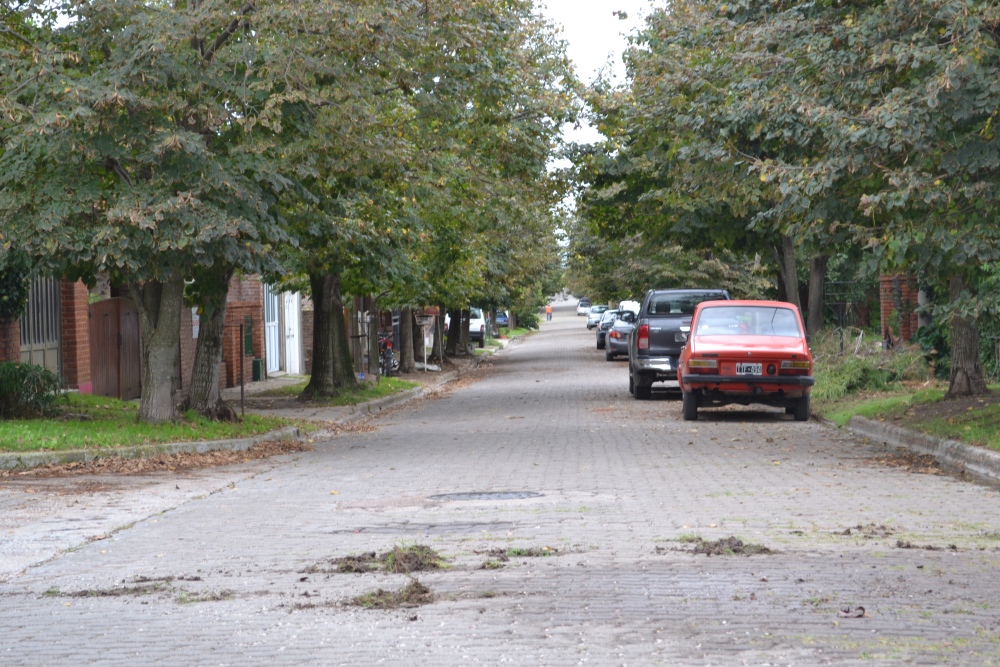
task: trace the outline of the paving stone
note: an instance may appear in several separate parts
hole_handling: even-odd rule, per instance
[[[682,422],[677,398],[658,391],[650,402],[628,396],[626,362],[606,362],[583,323],[567,306],[535,334],[488,360],[485,378],[381,414],[375,431],[348,434],[318,445],[314,452],[181,480],[157,477],[75,497],[87,510],[58,510],[59,495],[48,496],[49,510],[0,525],[29,541],[77,517],[82,527],[52,540],[58,557],[8,565],[0,590],[0,665],[154,664],[217,665],[743,665],[999,664],[1000,534],[996,490],[950,477],[916,474],[874,463],[877,445],[816,423],[797,423],[779,411],[738,409],[702,412],[698,422]],[[410,580],[405,574],[325,574],[320,566],[333,558],[415,544],[429,545],[448,558],[449,568],[412,575],[435,592],[434,603],[414,608],[375,611],[346,604],[353,597],[376,589],[397,590]],[[733,536],[774,549],[769,556],[706,556],[692,553],[691,538],[713,540]],[[512,556],[498,569],[481,569],[492,549],[547,548],[553,556]],[[443,494],[521,492],[539,494],[521,498],[448,499]],[[163,584],[157,590],[116,594],[152,581]],[[864,618],[840,617],[840,609],[865,608]],[[13,490],[0,491],[0,508],[12,506]],[[89,530],[103,530],[106,538],[89,542]],[[121,522],[110,531],[101,516]]]

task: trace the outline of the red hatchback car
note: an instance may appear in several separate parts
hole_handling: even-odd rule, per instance
[[[683,419],[696,421],[699,407],[711,407],[734,403],[745,405],[756,403],[782,407],[798,421],[807,421],[810,413],[810,391],[814,383],[813,362],[798,309],[789,303],[773,301],[733,300],[702,302],[695,310],[688,339],[681,353],[678,365],[678,378],[683,397]]]

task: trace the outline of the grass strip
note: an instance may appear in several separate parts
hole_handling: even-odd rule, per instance
[[[354,405],[389,396],[421,386],[418,383],[391,377],[383,377],[376,383],[364,382],[358,389],[346,391],[334,397],[312,399],[309,404],[334,407]],[[254,397],[265,397],[294,398],[299,396],[308,384],[308,378],[298,383],[274,388],[261,392],[253,394]]]
[[[137,421],[139,407],[136,403],[105,397],[80,394],[70,394],[60,401],[60,414],[54,418],[0,421],[0,452],[58,451],[109,448],[136,445],[233,439],[262,434],[291,424],[291,420],[247,414],[241,422],[217,422],[206,419],[193,412],[187,412],[177,423],[149,424]]]

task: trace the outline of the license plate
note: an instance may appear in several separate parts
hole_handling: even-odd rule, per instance
[[[762,363],[736,363],[736,375],[762,375]]]

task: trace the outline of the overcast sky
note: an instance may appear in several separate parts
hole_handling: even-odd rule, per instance
[[[626,36],[642,25],[650,7],[650,0],[542,0],[537,5],[541,13],[563,29],[563,37],[567,42],[567,51],[576,68],[577,74],[581,81],[589,84],[603,68],[613,75],[616,81],[621,82],[624,77],[624,66],[620,57],[626,45]],[[569,141],[592,142],[601,136],[590,127],[577,129],[566,127],[563,133]],[[622,21],[615,13],[626,12],[628,18]]]

